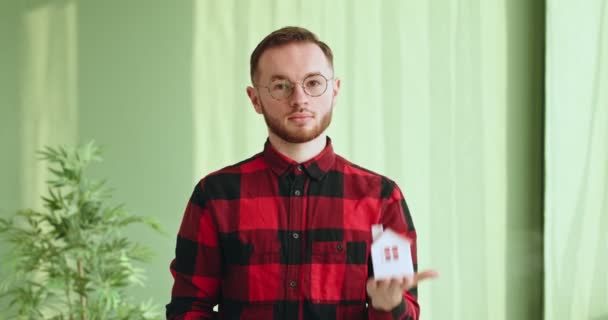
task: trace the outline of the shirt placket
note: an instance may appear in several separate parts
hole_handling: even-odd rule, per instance
[[[289,251],[287,270],[287,300],[298,300],[301,296],[301,285],[300,281],[301,263],[302,256],[295,256],[301,252],[303,235],[302,220],[305,208],[305,190],[307,183],[307,176],[304,174],[302,165],[298,165],[294,170],[294,178],[290,188],[290,193],[288,219],[288,229],[292,234],[288,242],[289,247]]]

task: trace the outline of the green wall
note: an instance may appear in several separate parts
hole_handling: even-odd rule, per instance
[[[137,214],[157,217],[167,232],[168,236],[160,236],[142,228],[133,230],[134,239],[152,247],[158,255],[147,268],[149,279],[146,288],[136,288],[133,293],[140,297],[153,296],[156,302],[165,304],[169,301],[171,278],[168,267],[174,253],[176,233],[188,198],[193,186],[193,136],[191,112],[192,86],[191,74],[192,52],[192,3],[188,1],[173,2],[161,1],[87,1],[80,4],[78,12],[78,38],[79,66],[78,70],[79,132],[80,142],[94,139],[104,147],[105,161],[93,171],[94,175],[108,180],[111,187],[115,188],[115,201],[127,204],[127,208]]]
[[[20,6],[17,2],[1,1],[0,6],[0,155],[0,175],[2,182],[0,186],[0,214],[14,211],[20,205],[20,150],[19,139],[20,135],[19,92],[18,80],[19,76],[19,49],[19,20]]]
[[[19,32],[18,21],[20,5],[14,2],[0,1],[0,182],[0,217],[4,217],[13,212],[20,206],[21,196],[21,181],[19,175],[21,168],[21,157],[19,141],[20,134],[19,96],[17,79],[19,78],[18,59]],[[0,243],[0,254],[4,254],[7,248],[4,243]],[[0,278],[4,272],[0,261]],[[4,305],[0,303],[0,310]],[[2,316],[0,311],[0,320]]]

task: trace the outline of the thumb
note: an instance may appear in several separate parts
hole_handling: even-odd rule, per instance
[[[433,270],[426,270],[416,274],[414,278],[416,283],[423,280],[435,278],[439,276],[439,274],[437,271]]]

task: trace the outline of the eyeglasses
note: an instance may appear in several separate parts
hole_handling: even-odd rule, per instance
[[[334,78],[327,79],[322,74],[314,74],[306,77],[300,84],[306,94],[312,97],[317,97],[323,95],[327,89],[329,80],[333,80]],[[283,100],[289,98],[293,94],[296,84],[286,79],[275,79],[267,86],[258,86],[261,88],[267,88],[270,95],[277,100]]]

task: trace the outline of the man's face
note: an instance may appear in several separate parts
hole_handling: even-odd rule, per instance
[[[313,43],[294,43],[266,50],[260,58],[255,81],[255,88],[248,87],[247,92],[257,113],[263,115],[269,130],[269,134],[274,135],[287,142],[294,143],[302,143],[310,141],[316,138],[324,132],[331,122],[332,112],[339,89],[339,80],[329,80],[334,77],[332,69],[322,50]],[[302,81],[313,74],[319,74],[328,79],[326,91],[319,96],[313,97],[307,94],[302,87]],[[266,87],[276,88],[276,83],[285,81],[286,79],[295,84],[293,91],[289,97],[279,100],[275,99]]]

